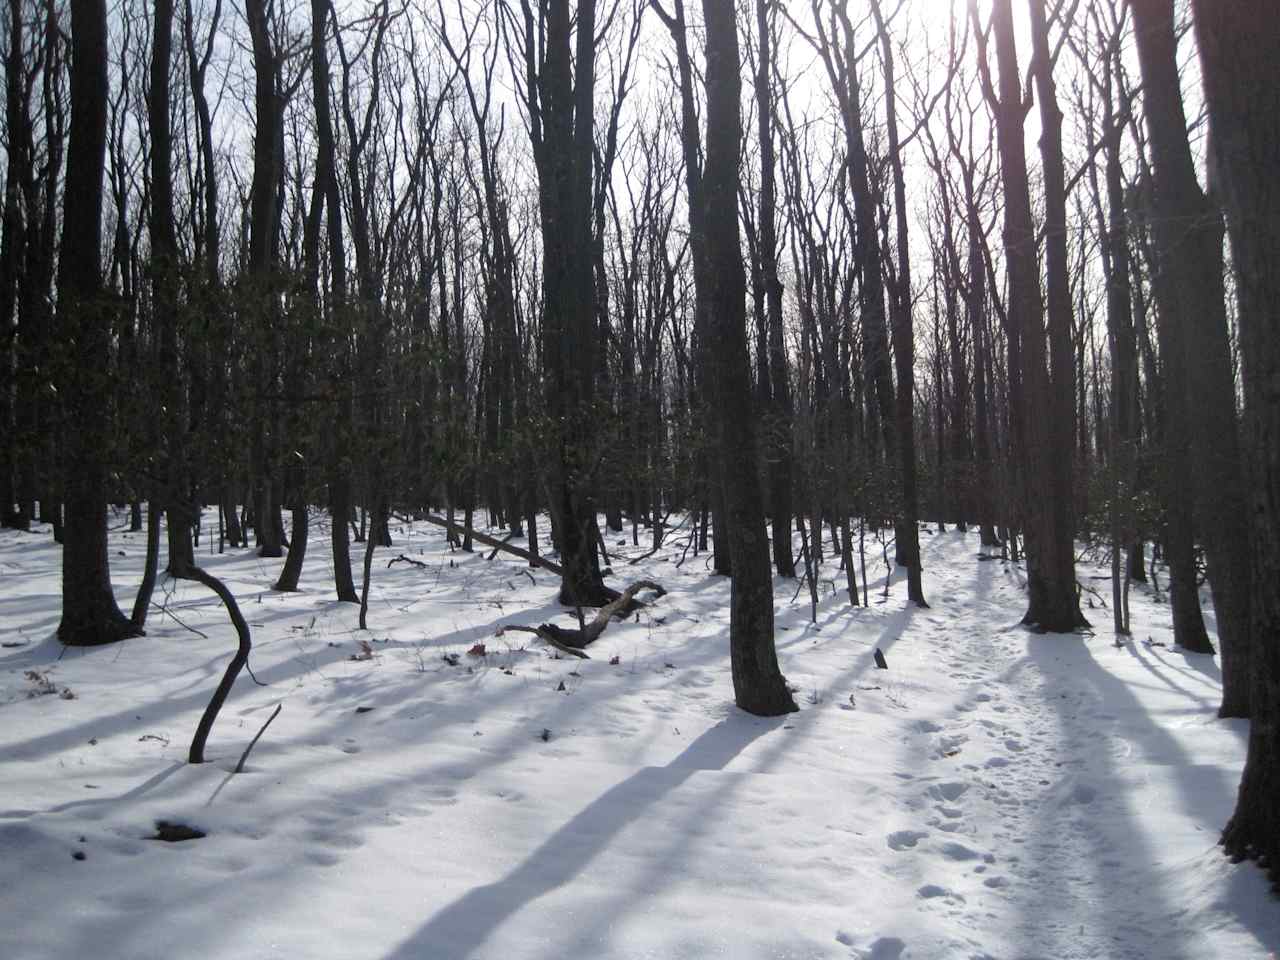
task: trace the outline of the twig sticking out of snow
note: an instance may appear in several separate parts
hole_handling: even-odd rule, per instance
[[[273,712],[247,746],[240,758],[233,772],[237,774],[244,772],[246,762],[251,751],[271,723],[281,711],[282,707],[282,703],[277,705]]]

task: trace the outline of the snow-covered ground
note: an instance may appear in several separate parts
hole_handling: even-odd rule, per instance
[[[63,650],[51,636],[59,617],[59,551],[47,534],[0,533],[0,959],[145,958],[374,960],[692,958],[1009,958],[1269,958],[1280,946],[1280,908],[1254,865],[1230,866],[1215,843],[1233,804],[1247,727],[1214,719],[1220,684],[1216,661],[1172,649],[1168,606],[1134,591],[1134,642],[1113,646],[1109,610],[1093,609],[1097,636],[1034,635],[1021,627],[1021,570],[997,560],[979,561],[976,534],[922,535],[928,610],[908,610],[899,577],[882,600],[883,565],[868,609],[853,609],[826,579],[816,627],[793,583],[777,582],[778,655],[802,709],[781,720],[756,719],[733,708],[727,649],[727,582],[709,576],[700,557],[676,567],[682,537],[639,566],[615,558],[614,584],[649,576],[671,591],[633,619],[612,625],[583,661],[560,658],[529,634],[494,635],[503,623],[571,622],[555,603],[556,578],[509,558],[449,552],[439,527],[393,528],[397,546],[377,553],[368,633],[357,632],[355,607],[333,603],[326,529],[314,530],[301,593],[272,593],[279,564],[242,551],[200,561],[232,585],[254,630],[257,685],[242,675],[214,729],[205,766],[184,763],[194,726],[236,643],[217,599],[197,584],[162,584],[146,637],[105,648]],[[125,610],[141,572],[143,536],[112,531],[112,572]],[[205,838],[170,844],[149,839],[162,819],[205,830]],[[284,705],[239,776],[230,771],[275,705]],[[623,557],[643,553],[615,534],[607,542]],[[403,552],[427,567],[385,563]]]

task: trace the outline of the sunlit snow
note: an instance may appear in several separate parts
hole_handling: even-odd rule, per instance
[[[828,558],[815,627],[793,582],[777,581],[778,654],[801,711],[780,720],[755,719],[733,708],[726,635],[728,586],[692,555],[677,569],[685,534],[636,567],[629,535],[606,535],[617,585],[649,577],[671,591],[633,618],[612,624],[584,661],[563,659],[529,634],[494,635],[500,625],[573,619],[555,603],[557,579],[509,558],[449,551],[439,527],[393,525],[394,546],[376,554],[368,633],[356,631],[356,607],[334,603],[324,520],[313,531],[300,594],[271,592],[280,563],[241,551],[209,557],[206,531],[199,562],[232,585],[254,630],[256,684],[242,675],[214,729],[205,766],[184,762],[195,724],[236,643],[218,600],[196,584],[164,582],[144,638],[98,649],[62,649],[51,636],[59,618],[60,552],[47,533],[0,532],[0,952],[3,960],[315,958],[319,960],[556,960],[1042,958],[1265,958],[1280,946],[1280,909],[1255,865],[1229,865],[1215,843],[1234,803],[1247,725],[1215,718],[1220,686],[1216,661],[1172,648],[1169,606],[1135,587],[1132,641],[1113,646],[1110,612],[1091,599],[1096,635],[1036,635],[1017,625],[1025,604],[1018,565],[979,558],[977,534],[921,534],[928,610],[908,610],[898,575],[883,600],[884,564],[874,569],[869,609],[851,609]],[[111,535],[113,579],[126,610],[142,569],[144,537],[122,532],[118,517]],[[152,840],[158,819],[188,824],[208,836],[175,844]],[[230,771],[276,704],[284,706],[238,776]],[[1104,570],[1081,564],[1080,577],[1109,599]],[[386,564],[401,553],[428,565]]]

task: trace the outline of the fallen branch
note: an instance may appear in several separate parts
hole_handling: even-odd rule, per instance
[[[388,570],[394,563],[401,562],[407,563],[419,568],[426,568],[429,566],[427,563],[415,560],[402,554],[388,561],[387,566]]]
[[[635,599],[636,595],[643,590],[653,590],[661,597],[667,592],[657,583],[650,581],[638,581],[625,589],[617,598],[598,610],[594,618],[579,629],[567,629],[547,622],[536,627],[518,625],[507,625],[499,628],[497,635],[501,636],[505,630],[516,630],[535,634],[557,649],[584,659],[588,658],[582,649],[595,641],[604,632],[612,618],[617,615],[625,615],[643,604]]]
[[[456,521],[451,525],[443,518],[428,514],[421,518],[432,524],[468,534],[476,541],[500,551],[525,559],[532,566],[542,567],[559,576],[563,576],[563,571],[560,566],[541,557],[536,557],[528,551],[508,544]]]
[[[590,659],[586,653],[579,649],[566,645],[556,638],[546,627],[550,626],[545,624],[538,627],[531,627],[520,625],[508,625],[498,628],[497,636],[501,636],[507,631],[515,631],[531,633],[536,635],[545,642],[559,650],[574,657],[585,659]]]
[[[502,547],[494,547],[485,559],[491,562]],[[514,533],[510,533],[505,537],[501,541],[504,546],[510,543],[509,542],[515,535]]]

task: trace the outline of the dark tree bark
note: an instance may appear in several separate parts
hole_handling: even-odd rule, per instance
[[[279,190],[282,167],[284,98],[279,87],[280,56],[273,43],[268,0],[246,0],[245,12],[251,35],[255,85],[255,124],[250,209],[248,267],[245,296],[256,325],[255,333],[260,342],[254,348],[253,371],[254,387],[265,396],[271,393],[274,377],[272,373],[275,305],[272,293],[276,283],[277,233],[279,218]],[[276,521],[280,507],[273,490],[267,408],[256,410],[252,430],[251,455],[255,472],[254,525],[261,557],[281,557],[285,554]]]
[[[216,169],[212,111],[205,88],[207,70],[213,55],[221,14],[221,0],[215,0],[207,35],[202,48],[197,45],[192,0],[184,0],[183,34],[198,146],[198,165],[202,178],[200,185],[200,227],[194,237],[194,248],[203,267],[199,304],[209,328],[208,357],[216,373],[210,377],[205,403],[207,414],[206,430],[215,440],[215,465],[210,479],[224,519],[226,538],[233,547],[246,544],[237,508],[238,504],[229,470],[222,462],[228,455],[221,441],[230,430],[227,423],[228,387],[225,371],[229,364],[229,333],[228,310],[220,271],[221,241],[219,229],[219,195]]]
[[[756,0],[758,59],[755,91],[760,151],[759,254],[764,292],[767,356],[758,359],[768,373],[769,393],[767,447],[773,560],[778,576],[794,578],[796,574],[791,535],[793,446],[792,441],[792,402],[784,338],[782,309],[783,287],[778,274],[778,246],[776,220],[776,160],[774,142],[772,23],[767,0]]]
[[[1028,563],[1030,606],[1025,621],[1061,633],[1087,624],[1080,611],[1074,563],[1075,503],[1073,450],[1075,437],[1075,368],[1072,343],[1073,321],[1067,246],[1066,183],[1062,146],[1062,115],[1057,100],[1046,0],[1029,0],[1032,44],[1032,64],[1041,121],[1040,153],[1042,158],[1045,205],[1045,282],[1049,357],[1048,381],[1036,389],[1044,389],[1048,423],[1030,424],[1031,431],[1047,430],[1046,464],[1053,468],[1038,473],[1039,505],[1033,513],[1044,527],[1036,561]],[[1024,352],[1024,358],[1037,357],[1041,350],[1038,318],[1030,332],[1036,346]]]
[[[1224,850],[1234,858],[1251,857],[1270,870],[1273,881],[1280,879],[1280,707],[1280,182],[1280,80],[1275,69],[1280,60],[1280,20],[1269,5],[1255,0],[1197,0],[1193,4],[1213,139],[1211,145],[1220,181],[1212,186],[1226,209],[1237,281],[1251,487],[1248,520],[1252,528],[1252,719],[1246,764],[1234,813],[1223,834]]]
[[[172,167],[172,138],[170,114],[170,79],[174,17],[174,0],[155,0],[149,89],[147,103],[151,166],[151,191],[148,212],[148,230],[151,243],[151,273],[154,309],[153,318],[158,340],[159,392],[166,499],[173,502],[188,495],[190,485],[184,460],[186,421],[186,406],[178,354],[179,323],[178,294],[179,278]],[[178,521],[179,511],[170,508],[167,512],[167,540],[170,571],[176,571],[194,562],[190,525]]]
[[[57,290],[57,324],[69,354],[61,371],[60,392],[64,398],[65,516],[63,563],[63,609],[57,637],[66,645],[95,645],[113,642],[142,633],[118,608],[112,591],[107,548],[107,463],[110,317],[103,303],[100,269],[102,186],[106,142],[107,26],[105,0],[71,0],[71,113]]]
[[[1143,99],[1154,169],[1152,227],[1158,264],[1154,285],[1162,334],[1167,326],[1176,351],[1179,347],[1187,379],[1183,388],[1188,399],[1186,424],[1165,423],[1166,440],[1173,430],[1187,429],[1191,446],[1190,475],[1194,483],[1197,529],[1204,544],[1222,655],[1223,695],[1220,716],[1248,716],[1251,680],[1249,661],[1252,645],[1249,606],[1250,527],[1241,469],[1235,399],[1225,307],[1221,219],[1199,186],[1188,142],[1177,68],[1173,0],[1133,0],[1131,6],[1144,82]],[[1169,383],[1167,394],[1178,388]]]
[[[1024,516],[1029,602],[1024,622],[1050,632],[1069,632],[1086,623],[1079,609],[1070,518],[1072,492],[1061,480],[1071,474],[1072,430],[1059,431],[1052,424],[1056,396],[1048,370],[1035,224],[1033,219],[1024,142],[1024,121],[1030,103],[1023,100],[1015,40],[1011,0],[994,0],[992,25],[999,71],[999,92],[992,81],[986,57],[987,33],[979,24],[975,4],[970,7],[979,46],[979,65],[986,96],[995,114],[1004,194],[1004,241],[1009,295],[1006,336],[1008,351],[1009,406],[1021,512]]]
[[[886,96],[886,116],[889,162],[893,180],[897,264],[888,283],[892,341],[897,379],[895,403],[895,422],[902,502],[895,526],[895,547],[897,563],[907,569],[909,601],[922,608],[928,608],[922,590],[918,524],[918,488],[914,430],[914,336],[909,244],[905,181],[897,121],[895,67],[892,44],[877,0],[871,0],[873,14],[880,37]]]
[[[559,600],[566,605],[603,606],[617,595],[603,583],[596,545],[599,537],[593,494],[596,479],[596,368],[597,360],[594,263],[592,240],[595,58],[595,0],[579,0],[572,18],[569,0],[544,0],[538,23],[528,0],[522,0],[524,27],[524,93],[539,183],[540,217],[543,252],[542,350],[546,409],[553,429],[551,510],[564,571]]]
[[[345,318],[347,299],[346,261],[342,217],[342,207],[337,176],[335,138],[333,128],[330,86],[330,68],[326,38],[326,28],[331,6],[329,0],[311,0],[312,31],[311,40],[313,97],[316,119],[317,152],[315,188],[322,198],[331,287],[329,307],[333,358],[330,364],[330,382],[339,399],[335,425],[328,447],[329,506],[331,517],[331,543],[337,598],[340,602],[359,603],[351,569],[349,525],[352,504],[349,450],[352,413],[349,379],[349,366],[346,362],[347,340],[340,330]]]
[[[692,62],[688,46],[688,33],[683,0],[674,0],[672,14],[666,14],[658,0],[650,0],[651,6],[664,22],[676,45],[676,59],[681,108],[681,143],[688,199],[689,243],[694,279],[693,386],[689,393],[690,406],[699,414],[706,408],[713,375],[709,324],[705,294],[710,285],[705,247],[705,236],[701,146],[702,140],[698,126]],[[732,571],[728,529],[729,521],[724,500],[724,486],[718,472],[723,467],[715,455],[702,449],[699,454],[699,473],[707,477],[713,530],[713,571],[720,575],[730,575]],[[699,547],[706,550],[706,517],[704,512]],[[712,414],[706,418],[713,428],[718,419]],[[717,441],[712,436],[708,444],[713,450]]]
[[[6,437],[0,443],[0,526],[28,530],[31,518],[19,478],[20,472],[29,473],[30,455],[19,448],[30,444],[31,405],[36,392],[28,386],[29,371],[39,366],[25,362],[26,341],[32,334],[17,311],[29,236],[23,206],[23,186],[32,178],[30,98],[30,82],[26,65],[22,0],[8,0],[8,47],[5,53],[5,114],[7,141],[5,183],[0,243],[0,429]]]
[[[889,333],[885,316],[885,299],[875,197],[871,185],[865,139],[857,58],[858,52],[854,31],[844,2],[832,2],[829,20],[825,21],[821,0],[810,0],[817,29],[817,47],[839,104],[845,139],[845,176],[853,200],[855,259],[860,278],[858,301],[862,335],[862,355],[870,421],[865,434],[874,458],[881,444],[885,460],[891,463],[896,455],[894,385],[891,379]]]
[[[732,568],[730,641],[735,700],[739,707],[755,715],[774,716],[797,709],[776,661],[772,576],[761,489],[758,480],[755,426],[751,414],[751,383],[746,336],[746,280],[738,231],[737,197],[742,129],[739,102],[741,88],[739,52],[733,0],[703,0],[707,42],[706,161],[702,180],[706,253],[711,286],[707,293],[709,329],[714,339],[714,387],[720,427],[719,432]]]

